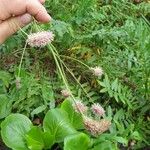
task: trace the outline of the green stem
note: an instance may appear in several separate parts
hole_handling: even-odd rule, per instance
[[[59,56],[60,55],[56,55],[61,63],[62,63],[69,73],[71,74],[74,79],[79,85],[82,89],[83,91],[90,100],[92,102],[91,96],[90,98],[88,95],[88,94],[83,87],[76,77],[75,77],[73,73],[66,65],[61,59]]]
[[[68,84],[66,79],[65,76],[65,75],[61,68],[56,56],[58,56],[58,52],[57,52],[55,48],[52,44],[49,44],[48,47],[49,50],[51,50],[51,52],[54,58],[56,65],[58,68],[60,74],[65,85],[67,90],[70,91],[71,91]],[[70,92],[72,98],[74,103],[76,104],[76,100],[72,93]],[[83,116],[84,114],[79,110],[81,115]],[[58,57],[59,59],[60,60],[61,60],[60,57]],[[56,51],[56,53],[54,52]]]
[[[70,89],[66,80],[66,78],[65,78],[59,63],[57,59],[56,55],[53,49],[49,43],[48,48],[50,51],[51,49],[51,52],[54,58],[56,64],[58,68],[60,74],[65,85],[68,91],[69,90],[70,92]],[[75,99],[73,95],[71,93],[72,98]]]
[[[23,59],[27,45],[27,41],[23,50],[20,62],[19,67],[18,73],[18,77],[20,77],[21,70]]]
[[[83,65],[89,69],[90,69],[90,67],[81,61],[75,58],[63,55],[60,55],[60,57],[62,57],[73,60]]]

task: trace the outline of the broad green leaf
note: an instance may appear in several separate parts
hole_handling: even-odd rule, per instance
[[[55,137],[48,132],[44,132],[43,134],[43,138],[45,146],[46,149],[51,147],[54,143],[54,139]]]
[[[42,133],[41,129],[37,127],[34,127],[27,133],[26,138],[27,144],[29,149],[34,150],[42,150],[44,147],[44,142],[42,138]]]
[[[49,111],[48,112],[45,117],[43,123],[43,125],[44,131],[48,132],[55,137],[55,141],[58,142],[62,142],[66,136],[73,134],[77,132],[74,128],[70,122],[68,118],[68,116],[66,112],[60,109],[53,109]]]
[[[90,139],[87,135],[83,133],[78,133],[80,134],[70,135],[72,136],[67,136],[64,141],[64,150],[87,150],[90,144]]]
[[[64,101],[61,105],[61,109],[65,110],[68,114],[68,116],[72,125],[77,129],[83,129],[83,122],[82,117],[79,113],[75,112],[72,105],[73,103],[74,102],[68,99]]]
[[[43,132],[40,128],[35,126],[36,127],[32,127],[32,129],[27,133],[26,138],[27,144],[29,149],[32,150],[41,150],[45,148],[50,148],[53,144],[54,141],[53,140],[54,137],[49,135],[49,134]]]
[[[4,118],[11,113],[11,103],[9,99],[4,95],[0,95],[0,119]]]
[[[29,150],[26,144],[25,140],[25,136],[27,132],[31,129],[32,124],[30,120],[25,116],[21,114],[12,114],[10,115],[2,122],[1,127],[1,132],[2,138],[5,144],[9,147],[16,150]]]
[[[120,150],[114,145],[115,144],[109,141],[104,141],[106,142],[101,142],[101,143],[95,146],[94,147],[92,150]]]

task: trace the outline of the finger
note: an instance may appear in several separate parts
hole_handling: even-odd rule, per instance
[[[44,22],[49,22],[51,19],[50,15],[49,15],[44,7],[45,6],[42,6],[39,2],[35,0],[34,2],[30,0],[29,2],[28,0],[27,8],[27,12],[34,16],[37,21]]]
[[[45,0],[39,0],[40,3],[43,4],[45,3]]]
[[[37,18],[37,21],[44,22],[49,22],[51,18],[48,14],[46,10],[42,4],[45,0],[22,0],[24,1],[20,0],[15,1],[13,0],[0,0],[0,18],[1,20],[5,20],[11,17],[12,15],[12,14],[16,16],[21,15],[27,12],[28,13],[35,17],[36,20]]]
[[[0,44],[1,44],[10,36],[16,32],[21,28],[19,27],[23,27],[28,24],[32,21],[32,19],[31,15],[27,14],[24,14],[24,15],[16,17],[11,18],[5,21],[0,24]]]

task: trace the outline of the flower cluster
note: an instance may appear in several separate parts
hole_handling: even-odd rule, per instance
[[[111,124],[111,122],[109,120],[103,119],[99,121],[95,120],[92,119],[88,117],[84,117],[83,120],[84,125],[86,130],[90,132],[92,134],[90,135],[97,136],[108,130]]]
[[[61,91],[61,95],[66,98],[70,96],[71,96],[71,92],[66,89],[64,89]]]
[[[105,110],[104,109],[100,104],[96,103],[94,103],[91,108],[92,112],[96,115],[101,117],[102,116],[105,114]]]
[[[89,117],[85,115],[85,111],[86,113],[88,109],[88,107],[84,105],[81,101],[76,101],[73,105],[74,110],[78,113],[82,113],[83,121],[85,128],[85,129],[91,133],[91,135],[96,136],[97,136],[108,130],[111,124],[111,122],[110,121],[105,119],[97,120],[99,118],[95,119],[89,118]],[[105,112],[104,108],[99,104],[98,103],[94,103],[91,107],[91,112],[92,110],[93,114],[99,117],[100,117],[104,116]]]
[[[54,39],[54,34],[51,32],[46,31],[42,31],[42,32],[33,33],[29,35],[28,36],[27,43],[32,47],[43,47],[47,45],[47,44],[52,42]]]
[[[80,101],[78,100],[77,99],[73,105],[74,110],[78,113],[86,113],[87,111],[87,106],[86,106]]]
[[[19,89],[21,88],[21,78],[19,77],[17,77],[15,81],[16,85],[16,88]]]
[[[93,75],[98,76],[96,77],[101,77],[103,74],[104,73],[102,68],[100,67],[96,67],[89,69],[92,71]]]

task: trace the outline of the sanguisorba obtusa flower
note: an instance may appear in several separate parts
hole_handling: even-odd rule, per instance
[[[70,96],[71,96],[71,92],[69,90],[65,89],[64,89],[62,90],[61,91],[61,95],[66,98]]]
[[[91,135],[96,136],[97,136],[108,130],[111,124],[111,122],[110,121],[105,119],[99,120],[95,120],[85,116],[83,119],[83,122],[86,130],[90,132]]]
[[[91,107],[92,112],[96,115],[100,117],[103,116],[104,116],[105,112],[104,108],[98,103],[94,103]]]
[[[74,104],[73,105],[74,110],[78,113],[86,113],[88,108],[87,107],[87,106],[83,104],[80,100],[76,100]]]
[[[90,68],[90,69],[92,72],[94,76],[101,77],[104,73],[103,69],[100,67],[93,67],[95,68]]]
[[[52,42],[54,39],[54,34],[50,31],[40,31],[42,32],[33,33],[29,35],[28,34],[27,43],[32,47],[43,47],[47,45],[47,44]]]

